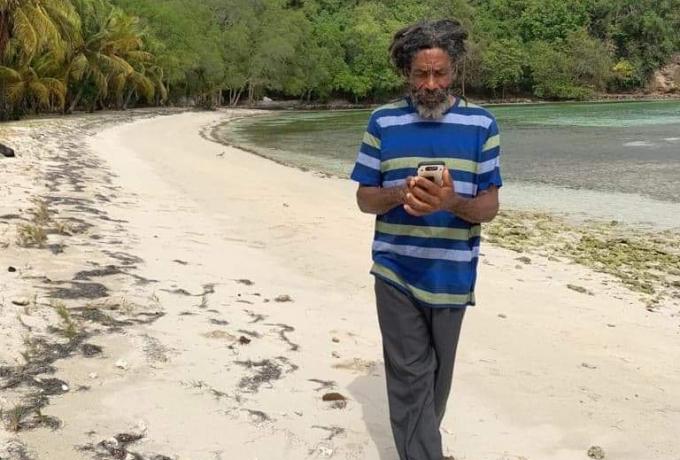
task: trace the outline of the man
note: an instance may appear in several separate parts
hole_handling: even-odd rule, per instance
[[[474,304],[474,290],[479,249],[481,223],[493,220],[498,210],[498,189],[502,184],[499,167],[499,133],[495,119],[485,110],[452,95],[450,89],[454,76],[453,66],[463,59],[467,34],[457,20],[439,20],[412,25],[396,33],[390,48],[392,62],[408,83],[409,95],[399,102],[378,108],[371,116],[352,175],[359,184],[357,199],[361,211],[377,215],[373,251],[376,301],[382,338],[391,426],[400,460],[441,460],[443,456],[439,428],[443,418],[450,389],[459,334],[466,307]],[[423,177],[413,177],[418,163],[427,160],[443,160],[446,165],[441,186]]]

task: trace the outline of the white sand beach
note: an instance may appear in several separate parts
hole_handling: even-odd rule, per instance
[[[0,127],[0,139],[17,149],[17,159],[0,159],[0,373],[0,459],[72,460],[121,458],[202,460],[293,459],[315,458],[396,460],[389,427],[381,347],[369,272],[373,218],[357,211],[354,183],[288,167],[210,140],[210,127],[244,113],[233,111],[170,113],[149,112],[21,122]],[[573,460],[598,458],[597,446],[611,460],[680,460],[680,311],[674,304],[649,312],[637,296],[612,278],[578,265],[531,254],[531,264],[519,262],[517,253],[483,243],[476,306],[467,311],[459,348],[453,392],[442,430],[446,452],[459,460]],[[26,225],[49,230],[41,248],[26,235]],[[585,287],[585,294],[568,288],[568,283]]]

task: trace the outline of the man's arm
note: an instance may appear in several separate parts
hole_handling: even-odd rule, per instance
[[[449,205],[448,210],[462,219],[471,223],[479,223],[490,222],[497,215],[499,207],[498,188],[492,185],[489,189],[482,191],[474,198],[465,198],[456,194]]]
[[[395,207],[404,203],[406,195],[406,188],[401,186],[384,188],[378,187],[364,186],[360,185],[356,194],[358,205],[361,211],[365,213],[381,215],[386,213]]]
[[[491,221],[496,215],[499,208],[498,189],[494,186],[482,191],[475,198],[464,198],[456,193],[451,179],[448,170],[445,170],[443,176],[444,185],[440,187],[429,180],[421,177],[416,177],[409,181],[409,189],[405,201],[405,210],[410,214],[417,216],[423,216],[437,211],[446,210],[471,223],[481,223]]]

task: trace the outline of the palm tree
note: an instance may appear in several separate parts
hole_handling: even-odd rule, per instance
[[[5,96],[13,107],[20,112],[31,110],[36,112],[41,108],[49,110],[64,107],[66,91],[65,85],[60,79],[48,76],[55,63],[50,60],[49,55],[45,55],[29,65],[24,65],[16,70],[5,66],[0,66],[0,77],[5,83]]]
[[[65,54],[69,42],[77,36],[79,28],[79,17],[69,0],[0,0],[0,64],[18,58],[24,64],[30,61],[43,50],[51,51],[58,59]]]
[[[58,84],[52,76],[45,76],[42,72],[47,61],[58,62],[62,59],[68,47],[68,43],[79,33],[79,18],[69,0],[0,0],[0,87],[0,120],[6,118],[11,113],[21,112],[19,94],[30,98],[30,105],[36,107],[54,105],[50,99],[55,96],[60,103],[63,94],[62,85]],[[46,53],[50,56],[33,64],[34,59]]]
[[[73,0],[76,10],[83,19],[81,39],[75,44],[67,57],[65,76],[69,89],[78,89],[71,101],[67,111],[73,111],[83,96],[87,87],[93,87],[95,92],[91,101],[93,109],[97,103],[104,105],[106,100],[115,99],[117,108],[121,106],[124,93],[131,90],[126,97],[126,105],[134,91],[151,101],[158,85],[146,75],[146,68],[152,69],[153,56],[143,50],[142,35],[138,28],[137,19],[127,15],[104,0]]]

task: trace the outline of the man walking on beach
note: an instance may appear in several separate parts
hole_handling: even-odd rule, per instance
[[[481,222],[492,221],[498,210],[498,189],[502,184],[499,167],[499,133],[495,118],[485,110],[451,94],[450,89],[454,76],[454,65],[463,59],[467,34],[458,21],[440,20],[416,24],[396,32],[390,48],[392,62],[407,81],[409,94],[399,102],[381,107],[372,113],[351,177],[358,182],[357,201],[361,211],[377,215],[372,254],[378,317],[382,336],[391,426],[400,460],[443,460],[440,428],[450,390],[458,339],[466,307],[474,304],[474,290],[479,249]],[[432,160],[445,162],[442,186],[424,177],[414,177],[418,163]]]

